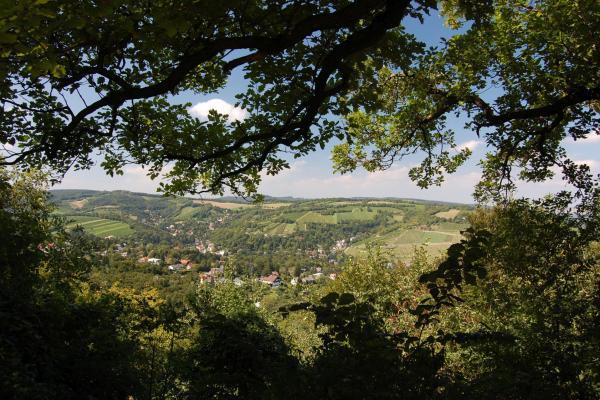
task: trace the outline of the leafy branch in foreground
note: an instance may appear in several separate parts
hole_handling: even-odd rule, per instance
[[[440,1],[440,12],[452,27],[461,29],[437,48],[428,48],[403,29],[408,18],[422,19],[437,6],[432,0],[276,1],[181,2],[122,0],[99,5],[92,1],[4,1],[0,18],[0,103],[0,141],[7,150],[0,165],[51,167],[59,176],[71,168],[88,168],[97,149],[104,158],[103,167],[110,174],[120,174],[128,163],[143,164],[153,179],[163,175],[162,190],[169,193],[203,192],[222,193],[228,188],[237,194],[255,195],[263,172],[274,175],[289,166],[281,151],[300,157],[336,138],[342,141],[333,154],[336,171],[348,172],[362,166],[371,171],[388,167],[406,154],[424,153],[424,161],[409,174],[422,186],[440,183],[444,174],[454,172],[470,155],[469,147],[458,147],[449,122],[455,114],[467,118],[467,128],[489,147],[478,195],[496,197],[513,188],[513,168],[527,180],[545,180],[557,166],[571,183],[581,189],[594,180],[588,168],[569,161],[561,144],[566,137],[578,140],[597,134],[600,93],[598,70],[599,3],[593,0],[564,0]],[[188,105],[170,103],[171,95],[216,93],[234,72],[243,74],[249,85],[237,94],[237,105],[246,111],[247,118],[239,120],[212,112],[204,122],[188,114]]]

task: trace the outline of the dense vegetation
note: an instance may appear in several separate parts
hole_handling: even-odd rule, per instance
[[[101,280],[105,259],[95,256],[98,240],[78,230],[66,230],[48,203],[42,175],[8,176],[4,173],[2,191],[2,309],[0,347],[3,398],[181,398],[333,398],[387,398],[594,399],[598,393],[598,282],[600,271],[599,212],[573,215],[568,208],[571,198],[558,197],[540,202],[516,201],[493,209],[481,209],[469,216],[471,227],[464,232],[464,239],[450,247],[445,258],[434,260],[423,249],[415,251],[410,264],[391,264],[387,256],[374,249],[365,257],[344,263],[337,278],[317,285],[285,285],[276,290],[247,276],[228,263],[223,279],[214,284],[183,283],[187,275],[166,274],[188,290],[186,297],[151,287],[134,288],[130,281]],[[134,265],[121,271],[121,278],[144,272]]]

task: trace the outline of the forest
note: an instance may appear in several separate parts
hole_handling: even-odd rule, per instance
[[[597,399],[600,395],[600,179],[589,161],[574,160],[565,143],[582,141],[593,146],[600,134],[600,4],[593,0],[374,0],[320,1],[272,0],[190,1],[0,0],[0,399]],[[439,185],[472,157],[470,148],[458,146],[454,117],[464,120],[464,131],[486,144],[473,205],[376,198],[303,200],[266,198],[259,192],[262,178],[290,169],[290,161],[331,145],[335,173],[383,171],[415,155],[422,157],[407,173],[422,188]],[[130,164],[142,165],[150,178],[160,181],[159,194],[52,189],[69,172],[100,166],[109,176],[121,175]],[[235,120],[212,109],[205,120],[192,116],[177,95],[217,93],[234,74],[242,74],[248,86],[238,88],[237,101],[246,117]],[[434,14],[453,34],[431,47],[406,30],[410,20],[420,23]],[[561,177],[565,189],[537,199],[519,196],[520,182],[547,182]],[[228,198],[211,200],[196,197],[205,193]]]

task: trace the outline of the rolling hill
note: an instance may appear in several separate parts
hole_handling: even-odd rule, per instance
[[[122,191],[107,192],[97,191],[52,191],[52,196],[57,206],[57,212],[69,220],[69,228],[80,226],[88,233],[101,237],[111,236],[137,238],[142,241],[196,243],[200,241],[209,241],[231,252],[250,254],[303,251],[310,249],[327,249],[350,256],[361,255],[370,245],[378,245],[400,258],[407,259],[417,245],[425,245],[431,254],[438,254],[460,239],[460,231],[467,227],[467,217],[473,207],[465,205],[402,199],[290,199],[268,198],[264,203],[256,204],[233,198],[204,200],[180,197],[169,197]]]

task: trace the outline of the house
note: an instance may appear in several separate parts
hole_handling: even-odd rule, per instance
[[[337,277],[337,273],[330,273],[329,275],[329,279],[331,280],[335,280]]]
[[[259,280],[261,282],[267,284],[272,287],[278,287],[282,284],[282,280],[277,271],[273,271],[270,275],[260,277]]]
[[[340,251],[345,249],[346,247],[347,249],[347,243],[345,239],[340,240],[336,241],[336,243],[333,247],[333,251],[338,250]]]
[[[223,266],[221,266],[217,268],[211,268],[209,272],[205,273],[200,273],[199,276],[201,285],[202,284],[206,284],[208,283],[213,284],[215,283],[223,280],[223,273],[224,271]]]
[[[186,270],[187,269],[185,265],[179,263],[177,264],[169,265],[168,268],[169,271],[177,272],[181,272]]]
[[[160,259],[156,258],[150,258],[146,256],[140,258],[136,261],[139,263],[146,263],[156,265],[160,265],[161,261]]]
[[[180,264],[184,265],[186,268],[186,270],[189,270],[194,266],[190,259],[180,259]]]
[[[319,280],[324,278],[324,274],[321,272],[317,272],[317,273],[306,276],[301,279],[301,282],[305,284],[311,284],[315,283]]]

